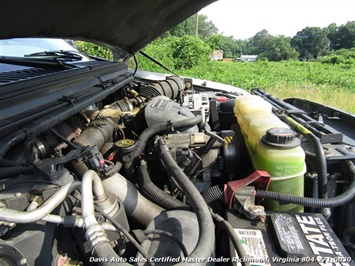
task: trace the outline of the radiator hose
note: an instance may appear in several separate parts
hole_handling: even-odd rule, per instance
[[[256,192],[256,197],[275,200],[284,203],[291,203],[309,207],[322,208],[331,207],[335,207],[343,205],[347,203],[352,200],[355,196],[355,167],[352,161],[348,160],[346,163],[350,173],[351,179],[351,183],[347,189],[341,194],[335,197],[323,199],[304,197],[294,196],[282,193],[274,192],[270,191],[258,190]]]
[[[167,172],[178,184],[189,199],[190,199],[191,205],[197,217],[199,225],[199,238],[195,248],[189,256],[190,257],[196,257],[205,258],[209,257],[213,254],[215,241],[214,224],[208,207],[201,195],[194,185],[186,175],[177,164],[171,155],[168,148],[165,143],[163,139],[159,139],[158,142],[160,153],[160,157],[164,165]]]
[[[148,171],[147,165],[145,161],[141,160],[140,166],[137,170],[137,182],[140,188],[140,190],[143,196],[152,201],[158,205],[168,210],[175,209],[184,207],[188,207],[182,202],[168,194],[164,192],[151,181]]]
[[[168,131],[172,125],[166,122],[165,123],[161,123],[151,126],[147,128],[141,133],[139,138],[136,143],[136,148],[134,150],[123,157],[124,164],[125,170],[126,175],[131,176],[133,170],[133,166],[135,165],[141,154],[144,150],[146,146],[146,141],[160,132]],[[183,127],[193,126],[202,122],[202,118],[199,114],[195,117],[186,119],[174,122],[174,128],[177,129]]]
[[[332,198],[328,198],[324,199],[295,196],[287,194],[277,192],[261,190],[256,190],[256,197],[275,200],[286,204],[290,203],[309,207],[320,208],[335,207],[343,205],[347,203],[352,200],[355,196],[355,166],[352,161],[348,160],[346,162],[352,181],[348,188],[341,194],[337,196]],[[224,194],[223,189],[218,186],[214,186],[205,190],[201,193],[206,203],[208,204],[214,201],[223,199]]]

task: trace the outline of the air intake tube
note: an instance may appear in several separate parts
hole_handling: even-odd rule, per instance
[[[137,96],[132,99],[125,98],[117,101],[111,104],[109,108],[118,109],[124,112],[132,111],[135,105],[138,105],[145,102],[149,99],[159,96],[166,96],[172,99],[176,99],[178,96],[180,91],[184,89],[185,85],[182,79],[178,77],[174,76],[166,77],[166,79],[158,82],[147,85]]]

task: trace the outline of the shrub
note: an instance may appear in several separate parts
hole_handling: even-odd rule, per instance
[[[195,66],[202,65],[208,62],[211,51],[211,47],[196,36],[187,35],[183,37],[176,37],[172,36],[164,38],[160,38],[154,41],[146,47],[145,47],[143,51],[164,65],[173,70],[184,69],[190,69]],[[139,54],[137,56],[139,64],[137,68],[151,71],[166,72],[161,68],[150,60]],[[134,68],[134,64],[130,61],[129,66]]]
[[[325,56],[317,58],[317,62],[318,61],[322,63],[335,64],[344,64],[342,63],[349,64],[353,64],[355,60],[355,48],[350,48],[352,49],[341,49],[331,53]]]
[[[76,48],[81,52],[86,54],[98,57],[112,61],[113,60],[113,56],[111,51],[108,49],[104,47],[93,43],[78,41],[76,41],[75,44]]]
[[[209,61],[209,57],[211,52],[211,47],[196,36],[187,35],[180,38],[176,38],[172,40],[171,44],[171,48],[174,65],[174,69],[179,69],[184,68],[189,69],[195,66],[200,65]]]

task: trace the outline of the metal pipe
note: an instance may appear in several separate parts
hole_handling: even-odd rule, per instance
[[[75,228],[73,227],[79,228],[83,228],[84,224],[84,219],[80,216],[74,216],[68,215],[70,216],[64,216],[49,214],[40,220],[44,221],[57,224],[61,224],[66,227]],[[100,225],[105,229],[105,230],[119,232],[119,230],[114,226],[111,223],[105,222]]]
[[[125,208],[126,213],[137,222],[145,226],[147,226],[151,220],[161,213],[164,209],[150,201],[140,194],[136,188],[134,184],[129,181],[118,173],[104,180],[103,181],[103,185],[106,192],[111,193],[117,196],[122,201]]]
[[[0,220],[3,221],[17,223],[21,224],[28,223],[32,223],[42,219],[49,214],[71,193],[76,189],[80,188],[81,181],[76,181],[74,182],[70,182],[63,186],[56,192],[38,208],[32,211],[21,211],[5,208],[0,208]]]
[[[54,113],[50,113],[33,122],[26,127],[18,130],[5,137],[4,139],[0,141],[0,161],[12,147],[24,140],[28,137],[28,133],[32,137],[36,136],[42,133],[46,130],[56,125],[60,122],[79,112],[83,109],[95,102],[105,98],[133,80],[133,77],[129,77],[118,81],[118,82],[108,88],[104,90],[98,89],[88,94],[83,95],[78,97],[78,99],[73,106],[68,107],[67,103],[60,109],[55,111]]]
[[[82,201],[81,199],[82,213],[85,227],[88,227],[90,223],[97,223],[95,216],[94,206],[94,202],[93,193],[97,200],[104,200],[106,197],[105,191],[100,178],[96,172],[92,170],[88,170],[83,176],[82,181]]]

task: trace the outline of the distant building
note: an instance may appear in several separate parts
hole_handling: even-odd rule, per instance
[[[225,62],[233,62],[233,58],[223,58],[222,61]]]
[[[241,55],[238,59],[237,57],[237,61],[242,62],[255,62],[257,59],[258,55]]]
[[[211,55],[211,57],[210,57],[212,61],[216,61],[223,60],[223,50],[214,50]]]

